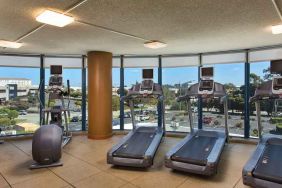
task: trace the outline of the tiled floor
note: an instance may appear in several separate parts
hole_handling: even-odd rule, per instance
[[[115,136],[110,139],[104,140],[88,140],[86,136],[75,136],[70,144],[64,148],[63,157],[64,166],[37,170],[29,170],[28,167],[32,163],[31,152],[31,140],[5,142],[0,148],[0,188],[9,187],[25,187],[29,188],[34,187],[38,188],[45,187],[49,187],[53,188],[60,187],[93,187],[97,188],[102,187],[108,188],[115,187],[127,188],[142,187],[158,187],[163,188],[178,187],[182,188],[189,187],[193,188],[196,187],[202,188],[222,187],[226,188],[231,187],[243,187],[241,176],[241,171],[243,166],[255,148],[255,145],[236,144],[231,143],[225,147],[219,167],[218,174],[209,178],[183,173],[173,171],[164,167],[163,162],[164,155],[171,147],[177,143],[180,139],[167,137],[163,141],[156,155],[154,165],[147,170],[111,167],[113,166],[106,164],[106,151],[111,148],[114,143],[118,142],[121,136]]]

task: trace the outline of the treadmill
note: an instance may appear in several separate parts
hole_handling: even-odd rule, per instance
[[[262,135],[261,113],[260,108],[260,102],[264,100],[278,100],[282,98],[282,76],[274,76],[272,80],[266,82],[261,85],[256,89],[255,94],[250,100],[250,102],[255,102],[256,108],[257,121],[259,138],[260,139],[256,149],[251,157],[244,167],[242,173],[243,179],[243,183],[250,186],[255,187],[271,188],[282,187],[282,162],[281,158],[282,154],[282,135],[274,134],[268,134]],[[271,61],[271,65],[270,68],[271,74],[280,75],[282,74],[282,60],[277,60],[275,61]]]
[[[153,69],[143,69],[143,80],[141,84],[137,84],[132,87],[128,92],[121,100],[125,101],[130,107],[133,127],[133,130],[129,132],[126,136],[107,153],[107,163],[115,165],[146,168],[152,166],[154,157],[165,131],[164,104],[163,92],[161,85],[157,84],[153,82]],[[162,123],[158,123],[158,126],[136,126],[135,118],[134,113],[134,103],[137,101],[142,101],[145,99],[157,99],[162,109]]]
[[[226,141],[228,141],[228,130],[227,121],[228,117],[227,100],[227,95],[224,86],[221,84],[213,81],[213,67],[201,67],[201,78],[200,82],[189,87],[185,95],[178,98],[177,100],[178,102],[183,101],[187,102],[189,122],[191,131],[185,138],[168,152],[165,157],[165,166],[177,170],[192,173],[209,176],[215,174],[217,170],[218,163]],[[217,129],[219,130],[204,130],[202,129],[194,130],[193,125],[192,113],[191,104],[191,100],[197,98],[209,99],[214,98],[219,98],[222,103],[224,107],[225,121],[225,130]]]

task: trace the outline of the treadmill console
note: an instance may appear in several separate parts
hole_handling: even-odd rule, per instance
[[[142,72],[142,76],[143,80],[141,84],[139,92],[144,95],[148,95],[153,93],[154,86],[153,77],[153,69],[143,69]]]
[[[200,74],[200,79],[201,79],[199,84],[198,93],[201,95],[208,95],[213,94],[214,90],[214,86],[213,73],[213,67],[201,67]]]
[[[282,75],[281,77],[282,71],[282,60],[273,60],[275,61],[271,61],[270,68],[270,73],[276,75],[280,75],[278,76],[274,76],[272,80],[272,92],[273,94],[282,95]]]
[[[280,76],[278,77],[274,77],[272,81],[272,93],[275,94],[282,95],[282,77]]]

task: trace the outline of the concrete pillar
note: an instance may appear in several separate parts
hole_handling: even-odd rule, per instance
[[[88,138],[93,139],[105,139],[112,136],[112,53],[106,52],[96,51],[92,51],[87,54],[88,59],[87,64],[88,62]]]

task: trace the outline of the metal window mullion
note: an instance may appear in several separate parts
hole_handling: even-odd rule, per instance
[[[124,57],[122,54],[120,57],[120,99],[124,96]],[[124,130],[124,101],[120,100],[120,126],[120,130]]]

